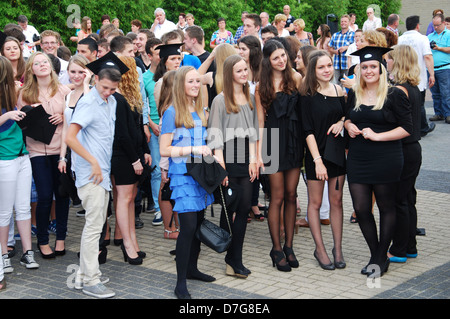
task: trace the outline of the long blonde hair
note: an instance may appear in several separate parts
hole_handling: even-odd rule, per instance
[[[60,83],[57,75],[54,70],[52,63],[49,57],[45,53],[41,52],[36,52],[31,55],[27,61],[25,68],[25,79],[24,83],[19,92],[22,94],[22,100],[29,104],[33,104],[40,103],[39,96],[39,88],[37,78],[33,72],[32,68],[35,59],[37,55],[42,55],[46,57],[51,68],[52,68],[52,72],[50,74],[50,79],[51,98],[58,92]]]
[[[122,75],[118,88],[120,92],[125,98],[129,104],[132,110],[142,114],[143,105],[143,101],[142,96],[140,92],[139,75],[138,74],[135,60],[132,57],[120,56],[120,60],[130,69],[126,73]]]
[[[233,69],[235,65],[241,61],[245,61],[241,56],[234,54],[236,55],[229,56],[225,61],[223,65],[224,74],[223,75],[223,83],[224,81],[223,89],[223,93],[225,101],[225,105],[227,113],[238,113],[240,110],[240,106],[236,104],[234,91],[233,78]],[[253,105],[250,96],[250,92],[248,83],[243,86],[243,91],[247,101],[251,109],[253,110]]]
[[[193,118],[189,110],[189,101],[185,93],[185,81],[187,73],[193,70],[195,71],[195,68],[191,66],[183,66],[176,71],[172,92],[173,100],[172,104],[174,107],[176,115],[175,116],[175,127],[182,127],[183,125],[187,128],[193,128],[195,125]],[[207,122],[206,117],[203,110],[202,101],[202,91],[200,88],[198,96],[194,100],[194,107],[195,111],[198,115],[202,121],[202,126],[207,126]]]
[[[387,78],[387,71],[383,64],[379,63],[380,72],[380,76],[376,93],[376,98],[377,96],[376,102],[372,110],[381,110],[387,97],[389,85]],[[362,103],[363,96],[367,86],[365,82],[361,76],[361,65],[356,71],[356,81],[354,85],[353,84],[353,89],[355,93],[356,101],[354,110],[360,110],[360,106]]]
[[[393,60],[392,70],[390,73],[395,83],[408,83],[413,86],[417,86],[420,82],[420,68],[418,64],[418,55],[412,47],[408,45],[398,45],[393,47],[395,49],[387,53]]]
[[[223,72],[224,74],[223,66],[224,62],[226,59],[228,57],[236,54],[236,49],[231,45],[227,43],[223,43],[216,47],[216,54],[215,58],[216,66],[216,74],[214,79],[214,83],[216,88],[216,92],[219,94],[223,89]]]

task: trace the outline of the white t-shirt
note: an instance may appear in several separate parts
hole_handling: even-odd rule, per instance
[[[364,22],[363,27],[363,31],[370,30],[375,30],[382,27],[382,22],[380,18],[376,17],[374,17],[374,19],[372,21],[368,19]]]
[[[428,38],[424,35],[415,30],[410,30],[402,34],[398,39],[398,45],[410,45],[416,52],[418,56],[418,63],[421,71],[420,76],[420,82],[418,86],[419,90],[423,91],[427,89],[428,85],[427,71],[424,56],[428,55],[432,55],[432,53],[429,42]]]
[[[40,36],[39,32],[36,29],[36,28],[30,25],[27,25],[27,29],[25,30],[21,29],[25,37],[25,42],[23,46],[24,47],[23,54],[24,58],[28,58],[32,53],[36,52],[36,47],[34,46],[30,47],[26,44],[29,43],[33,43],[33,36],[35,35]]]
[[[155,28],[154,33],[156,38],[161,39],[162,35],[166,33],[177,29],[177,26],[172,22],[166,19],[163,24],[158,24]]]
[[[351,64],[347,66],[349,67],[349,68],[354,65],[359,64],[360,60],[358,56],[350,55],[353,53],[357,51],[356,43],[354,42],[351,44],[350,44],[346,52],[346,56],[351,58]]]

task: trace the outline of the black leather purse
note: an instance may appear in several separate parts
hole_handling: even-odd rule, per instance
[[[222,204],[225,214],[228,225],[229,232],[219,226],[204,218],[201,224],[198,228],[196,232],[196,237],[204,244],[215,251],[221,253],[227,250],[231,243],[232,237],[231,227],[227,212],[226,204],[223,196],[222,185],[219,186],[221,196]]]

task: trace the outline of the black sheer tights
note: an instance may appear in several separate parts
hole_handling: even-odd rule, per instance
[[[285,237],[285,246],[292,248],[294,234],[294,230],[296,218],[296,205],[297,189],[300,173],[300,169],[298,168],[288,170],[279,172],[278,172],[269,176],[271,195],[271,199],[268,211],[268,224],[273,246],[273,250],[280,251],[282,250],[281,243],[281,236],[280,232],[281,224],[281,212],[283,215]]]
[[[349,187],[354,207],[360,228],[369,248],[371,254],[371,258],[369,263],[381,265],[387,260],[387,252],[391,242],[395,230],[396,210],[395,201],[398,183],[378,184],[360,184],[350,183]],[[375,196],[380,215],[379,222],[380,225],[379,238],[377,232],[377,227],[375,219],[372,213],[372,191]]]

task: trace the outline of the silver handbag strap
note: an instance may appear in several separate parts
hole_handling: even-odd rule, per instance
[[[231,226],[230,224],[229,217],[227,212],[226,203],[224,199],[222,188],[222,185],[219,185],[220,192],[221,196],[222,204],[223,207],[225,212],[226,220],[227,221],[230,233],[231,236],[232,234]],[[205,195],[205,208],[207,205],[207,195]]]

